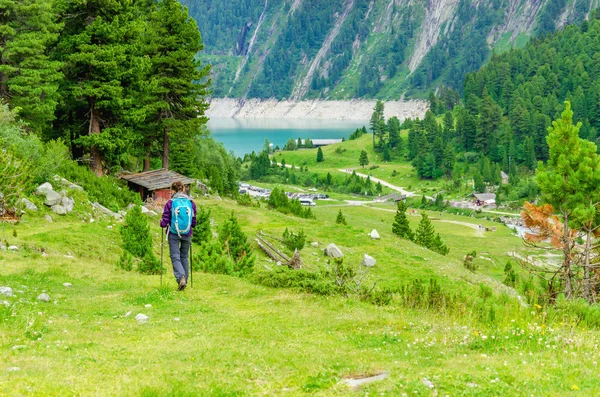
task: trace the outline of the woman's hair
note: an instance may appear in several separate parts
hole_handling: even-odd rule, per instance
[[[184,186],[182,182],[178,181],[177,181],[173,183],[172,182],[171,189],[172,190],[177,193],[177,192],[181,192],[184,190]]]

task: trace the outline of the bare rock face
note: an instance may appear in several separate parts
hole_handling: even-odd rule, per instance
[[[333,258],[341,258],[345,256],[342,252],[335,244],[332,243],[326,247],[324,251],[325,255],[326,255]]]

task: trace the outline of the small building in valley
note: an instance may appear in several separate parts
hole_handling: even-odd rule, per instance
[[[495,206],[496,204],[496,194],[492,193],[483,193],[479,194],[474,194],[474,204],[478,206]]]
[[[130,189],[139,193],[144,202],[149,198],[155,199],[163,199],[167,200],[171,198],[171,193],[170,186],[176,181],[182,182],[185,186],[188,192],[191,185],[195,184],[206,191],[206,186],[196,180],[170,170],[163,169],[159,169],[133,174],[129,174],[121,175],[120,178],[126,180]]]
[[[311,141],[314,147],[320,147],[335,144],[340,143],[344,140],[340,139],[312,139]],[[302,140],[302,144],[304,145],[306,141],[307,140]]]

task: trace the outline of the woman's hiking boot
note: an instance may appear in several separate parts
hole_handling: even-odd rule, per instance
[[[183,276],[179,281],[179,283],[178,290],[181,291],[185,290],[187,284],[186,281],[185,276]]]

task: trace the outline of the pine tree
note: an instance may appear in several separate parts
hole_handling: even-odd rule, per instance
[[[415,234],[414,242],[417,244],[430,249],[433,247],[435,236],[435,231],[433,226],[427,214],[422,213],[422,217]]]
[[[147,216],[143,214],[139,205],[137,205],[128,211],[124,219],[124,224],[120,227],[120,232],[122,239],[122,248],[138,258],[144,258],[147,254],[152,252],[152,239],[148,223]]]
[[[347,222],[341,210],[341,208],[338,212],[336,219],[336,224],[348,225],[347,224]]]
[[[366,150],[362,150],[360,154],[359,160],[359,164],[364,168],[365,166],[369,164],[368,154],[367,154]]]
[[[0,7],[0,23],[3,27],[0,33],[0,98],[10,103],[11,108],[18,108],[20,117],[37,133],[41,133],[49,129],[51,123],[55,117],[54,113],[58,102],[58,87],[62,77],[60,70],[61,63],[49,58],[50,46],[54,45],[58,37],[60,25],[56,21],[56,16],[50,0],[6,0]]]
[[[134,20],[134,9],[131,2],[107,2],[99,0],[88,0],[83,2],[76,0],[60,0],[61,21],[64,25],[54,57],[64,63],[63,72],[65,76],[60,91],[61,100],[58,110],[62,116],[57,123],[60,129],[68,133],[67,140],[90,150],[90,168],[99,176],[103,175],[106,163],[112,163],[116,159],[107,157],[117,155],[134,141],[131,128],[126,124],[125,115],[132,105],[132,97],[127,95],[139,75],[136,69],[140,63],[135,58],[140,30],[140,24]]]
[[[221,227],[219,231],[219,241],[224,251],[230,259],[234,261],[233,274],[237,276],[244,276],[252,272],[255,259],[246,235],[242,231],[237,219],[232,211],[232,213],[230,217]]]
[[[449,249],[443,242],[439,233],[436,233],[435,237],[434,237],[432,245],[430,249],[440,254],[445,256],[449,253]]]
[[[410,227],[406,214],[407,207],[404,201],[402,200],[398,202],[396,214],[394,220],[392,227],[392,233],[400,237],[407,239],[412,241],[414,238],[414,234]]]
[[[318,147],[317,155],[316,160],[318,162],[323,162],[324,160],[323,153],[321,147]]]
[[[525,138],[524,147],[524,151],[525,159],[524,163],[526,167],[533,171],[537,167],[537,162],[534,143],[533,138],[529,136]]]
[[[205,100],[208,93],[208,84],[207,80],[210,70],[210,65],[201,66],[195,55],[203,49],[202,39],[194,20],[188,16],[187,10],[176,0],[161,0],[154,4],[146,27],[143,54],[150,60],[150,67],[147,75],[146,90],[144,100],[146,117],[144,124],[151,127],[151,131],[145,136],[144,143],[147,152],[151,143],[157,140],[162,141],[162,168],[169,169],[170,138],[180,139],[190,135],[196,135],[207,119],[203,113],[209,106]]]
[[[212,239],[212,235],[210,217],[211,214],[210,209],[206,209],[202,206],[198,206],[197,211],[196,217],[197,223],[192,235],[192,242],[199,245]]]

